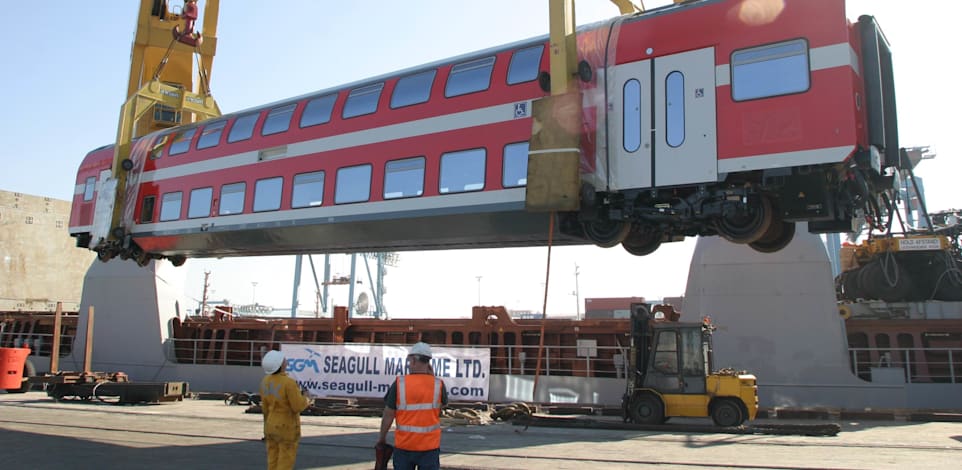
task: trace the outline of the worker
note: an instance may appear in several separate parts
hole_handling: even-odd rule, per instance
[[[298,445],[301,434],[300,413],[308,407],[312,401],[306,392],[300,391],[297,382],[286,375],[287,361],[282,351],[271,350],[262,357],[262,366],[266,376],[262,379],[260,387],[261,405],[264,423],[264,432],[269,470],[292,469],[295,463]]]
[[[419,342],[412,346],[406,359],[409,373],[397,377],[385,396],[385,406],[376,448],[386,444],[386,435],[396,419],[397,424],[395,432],[393,459],[394,468],[398,470],[412,470],[416,468],[422,470],[439,469],[441,431],[440,426],[440,414],[442,406],[447,405],[447,392],[443,381],[435,376],[431,364],[432,353],[430,344]]]

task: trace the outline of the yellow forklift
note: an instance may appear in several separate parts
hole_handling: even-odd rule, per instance
[[[758,410],[757,385],[755,375],[728,369],[714,371],[712,344],[713,327],[708,319],[698,322],[679,323],[680,314],[668,305],[657,305],[652,309],[649,304],[631,304],[631,348],[628,364],[627,385],[622,405],[624,421],[648,425],[665,423],[670,417],[711,417],[717,426],[732,427],[754,419]]]

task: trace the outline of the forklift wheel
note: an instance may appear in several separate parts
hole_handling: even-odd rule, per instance
[[[745,419],[741,410],[737,403],[730,399],[723,399],[715,403],[711,410],[711,416],[713,421],[717,426],[724,427],[732,427],[741,425]]]
[[[629,413],[634,423],[650,425],[662,424],[664,421],[664,410],[661,401],[656,397],[650,394],[642,394],[633,398],[629,409]]]

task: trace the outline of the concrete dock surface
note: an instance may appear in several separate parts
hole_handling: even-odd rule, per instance
[[[709,468],[770,469],[877,469],[898,468],[945,469],[962,467],[962,422],[836,421],[843,431],[832,437],[714,434],[535,427],[526,428],[503,422],[483,425],[467,425],[445,421],[443,428],[441,466],[450,469],[486,469],[659,468],[676,469]],[[153,405],[114,405],[95,401],[53,401],[43,391],[23,394],[0,394],[0,434],[2,438],[0,468],[37,469],[258,469],[266,467],[261,414],[245,414],[245,406],[227,406],[223,401],[195,400]],[[381,418],[349,416],[302,416],[302,437],[296,468],[373,469],[374,447]],[[821,420],[781,420],[759,420],[755,423],[827,423]],[[707,420],[690,420],[694,423],[709,424]]]

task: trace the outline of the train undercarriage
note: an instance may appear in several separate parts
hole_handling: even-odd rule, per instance
[[[135,260],[139,266],[146,266],[152,260],[160,260],[166,258],[175,266],[182,266],[186,261],[187,257],[182,255],[168,256],[146,252],[127,234],[117,240],[104,240],[99,243],[95,249],[98,259],[103,262],[107,262],[114,258],[119,258],[123,260]],[[85,248],[90,245],[91,235],[89,232],[76,235],[76,247]]]
[[[887,225],[892,206],[892,178],[864,168],[815,167],[791,169],[792,175],[759,172],[728,179],[723,183],[693,187],[644,189],[618,192],[597,191],[588,184],[582,187],[582,209],[575,215],[579,224],[565,224],[562,228],[576,226],[581,236],[602,247],[621,246],[632,255],[644,256],[657,250],[662,243],[681,240],[691,236],[720,236],[733,243],[748,245],[756,251],[767,253],[779,251],[790,243],[795,233],[795,222],[807,221],[811,233],[850,232],[857,230],[857,222],[863,220],[871,226],[882,227]],[[840,188],[835,192],[829,192],[832,187]]]

